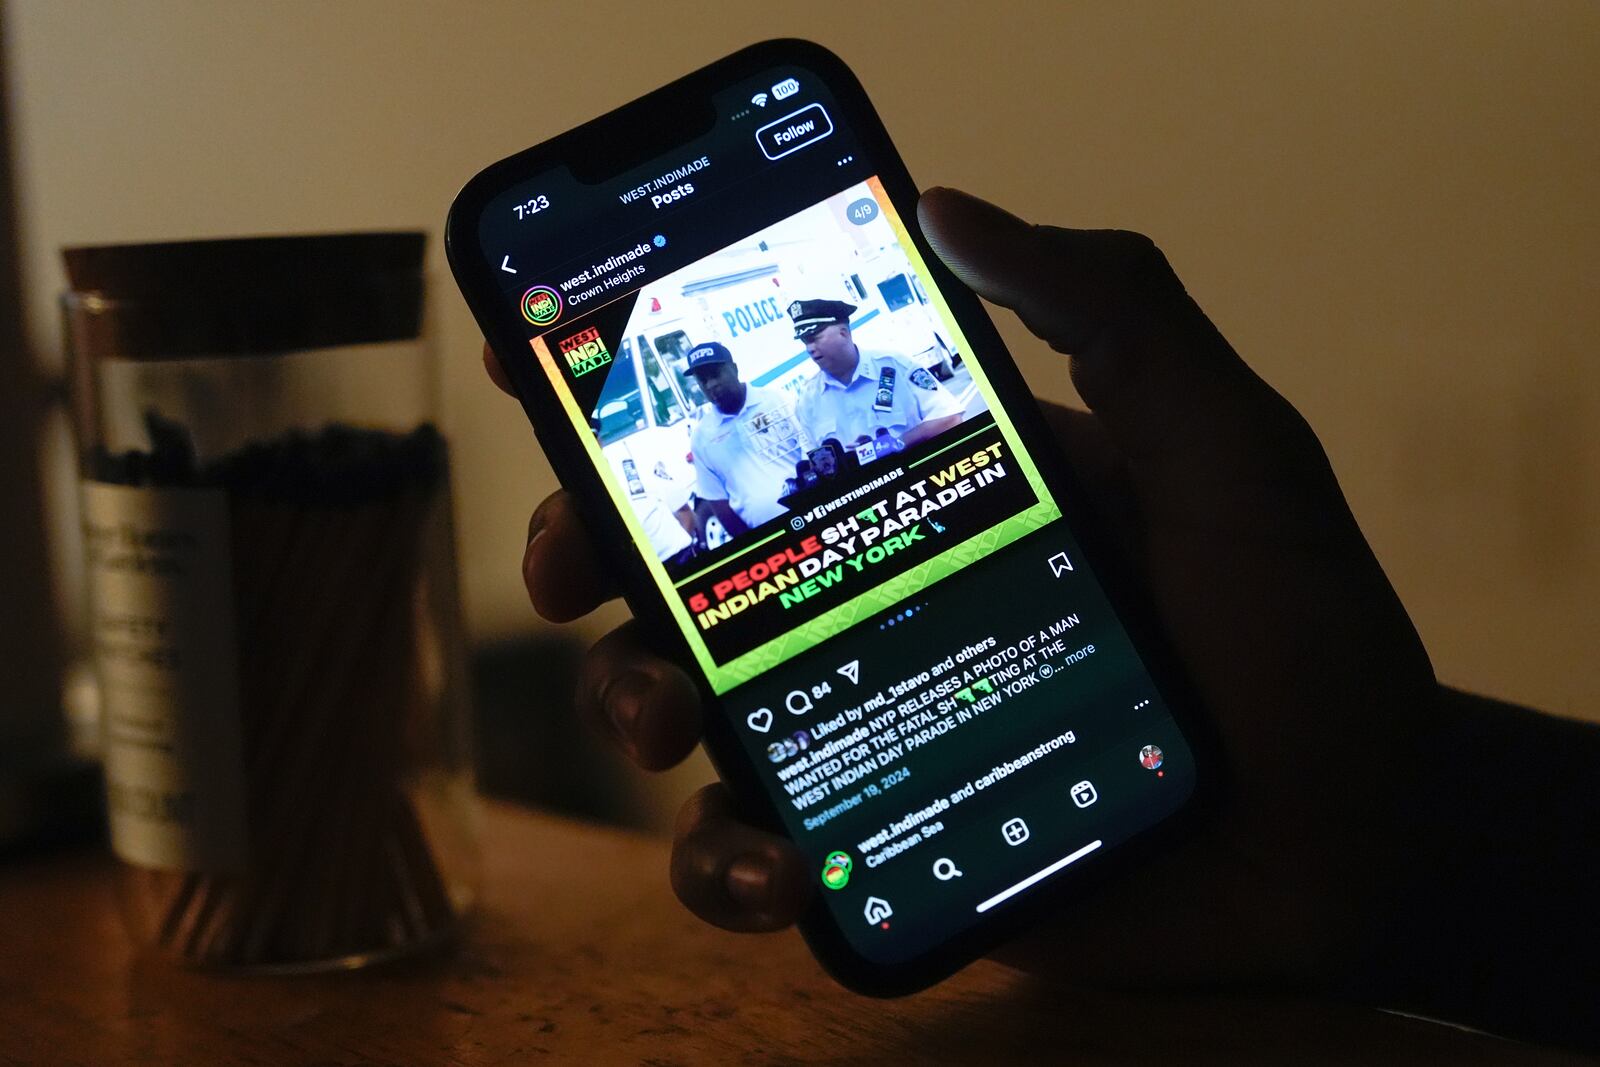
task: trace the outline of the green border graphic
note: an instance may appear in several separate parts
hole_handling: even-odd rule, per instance
[[[722,694],[838,634],[858,622],[908,598],[1062,515],[1003,407],[998,404],[989,381],[943,297],[931,280],[925,263],[876,176],[865,181],[938,312],[940,320],[966,356],[964,363],[986,402],[1007,447],[1036,495],[1037,502],[932,558],[866,590],[851,599],[725,663],[715,662],[675,585],[653,553],[644,552],[651,573],[715,694]],[[650,544],[640,522],[564,380],[548,346],[540,336],[530,343],[561,399],[633,540],[641,546]]]

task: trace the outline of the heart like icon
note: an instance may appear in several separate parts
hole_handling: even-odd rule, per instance
[[[757,732],[764,733],[769,730],[773,722],[773,712],[767,708],[762,708],[747,715],[747,723],[751,729]]]

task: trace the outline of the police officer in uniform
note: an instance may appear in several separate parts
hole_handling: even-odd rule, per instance
[[[857,306],[838,300],[804,300],[792,302],[787,309],[798,338],[821,372],[802,385],[796,413],[811,437],[820,440],[832,437],[850,445],[863,437],[873,439],[880,426],[909,446],[934,436],[958,424],[962,418],[962,404],[927,370],[896,353],[858,349],[852,340],[849,318]]]
[[[730,350],[718,342],[709,342],[694,347],[687,353],[687,367],[708,399],[689,443],[697,473],[697,491],[732,538],[788,512],[778,501],[784,492],[784,484],[811,446],[795,416],[792,403],[782,391],[742,383]]]

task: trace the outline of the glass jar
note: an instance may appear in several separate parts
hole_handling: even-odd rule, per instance
[[[438,366],[422,332],[422,233],[271,238],[75,248],[64,251],[71,290],[63,297],[80,460],[85,558],[102,718],[111,843],[122,864],[122,899],[134,937],[184,962],[249,970],[310,970],[358,966],[440,943],[455,931],[476,893],[478,860],[447,448],[437,428]]]

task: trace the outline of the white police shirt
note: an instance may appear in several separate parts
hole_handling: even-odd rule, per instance
[[[849,381],[843,383],[820,370],[802,385],[796,412],[804,429],[819,442],[833,436],[848,448],[862,436],[873,438],[880,426],[899,439],[924,421],[962,413],[962,404],[927,370],[895,353],[858,349],[858,365]],[[880,379],[885,368],[895,371],[884,409],[877,408]]]
[[[794,477],[796,465],[812,447],[795,417],[790,396],[778,389],[747,386],[745,402],[738,414],[726,415],[712,403],[701,406],[699,422],[691,436],[691,450],[698,475],[697,491],[703,499],[727,499],[732,509],[751,528],[787,513],[778,502],[786,479]]]

